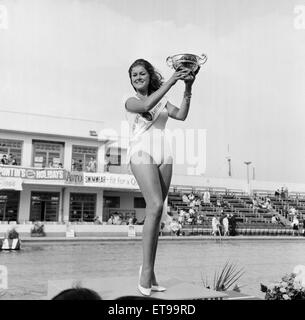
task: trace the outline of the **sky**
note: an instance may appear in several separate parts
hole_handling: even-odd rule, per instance
[[[205,53],[208,57],[206,64],[202,67],[194,84],[191,106],[187,120],[182,122],[169,119],[168,129],[206,129],[206,169],[204,176],[220,178],[229,176],[227,157],[231,156],[232,178],[246,179],[246,167],[243,161],[251,161],[250,170],[255,169],[256,180],[298,182],[305,182],[305,124],[305,25],[299,25],[303,18],[301,1],[293,0],[215,0],[166,0],[14,0],[0,0],[0,115],[3,110],[17,112],[45,114],[84,119],[104,121],[104,126],[118,130],[125,117],[122,99],[126,94],[133,93],[128,76],[128,69],[131,63],[138,58],[148,59],[168,80],[173,71],[166,64],[166,57],[183,52],[198,54]],[[168,93],[168,99],[179,107],[183,94],[183,83],[177,83]],[[176,165],[174,173],[186,173],[185,165]],[[1,26],[1,16],[3,21],[3,7],[6,11],[6,27]]]

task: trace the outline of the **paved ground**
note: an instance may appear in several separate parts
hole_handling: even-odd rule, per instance
[[[232,237],[196,236],[160,236],[159,239],[160,241],[165,240],[186,241],[184,240],[204,240],[227,241],[250,240],[294,240],[305,241],[305,237],[299,236],[236,236]],[[21,241],[24,243],[31,242],[51,242],[62,241],[67,242],[90,241],[123,241],[121,240],[130,241],[141,241],[143,237],[139,236],[132,237],[124,236],[119,237],[117,236],[110,236],[106,237],[77,237],[73,238],[59,237],[21,237]]]

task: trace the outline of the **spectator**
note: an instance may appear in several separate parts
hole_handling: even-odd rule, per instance
[[[285,198],[285,192],[283,186],[281,189],[280,195],[282,200],[286,199]]]
[[[221,215],[219,221],[219,229],[222,236],[224,233],[223,218],[224,220],[225,215],[223,211],[222,210]]]
[[[201,204],[201,201],[199,197],[195,200],[195,206],[198,207],[198,210]]]
[[[289,215],[293,217],[296,215],[296,210],[292,205],[289,210]]]
[[[73,158],[71,164],[72,171],[75,171],[76,169],[75,161]]]
[[[195,207],[196,203],[195,199],[194,201],[193,199],[189,204],[190,207],[193,208]]]
[[[16,159],[15,159],[13,154],[10,153],[9,156],[8,161],[8,165],[17,165],[17,163]]]
[[[275,215],[273,215],[271,219],[271,223],[273,224],[277,224],[277,220]]]
[[[222,221],[223,229],[223,234],[224,236],[229,235],[229,224],[228,215],[225,215]]]
[[[113,220],[113,224],[117,225],[121,225],[122,223],[122,219],[118,213],[116,211],[113,216],[114,217]]]
[[[210,204],[210,192],[207,190],[204,192],[203,199],[204,204]]]
[[[173,219],[170,224],[171,231],[177,236],[181,235],[180,234],[181,226],[178,222],[176,218],[173,218]]]
[[[164,227],[165,227],[165,223],[162,221],[160,225],[160,229],[159,234],[161,237],[163,235]]]
[[[105,171],[108,172],[109,172],[110,164],[111,166],[110,158],[110,154],[107,153],[104,161],[105,167]]]
[[[298,235],[299,226],[299,221],[296,215],[295,215],[291,224],[293,232],[293,236],[294,236],[296,232]]]
[[[81,159],[80,158],[76,164],[75,164],[77,172],[78,171],[83,171],[83,163]]]
[[[221,235],[220,232],[219,226],[220,224],[218,219],[215,214],[214,217],[212,219],[212,235],[215,236],[218,234]]]
[[[90,172],[96,172],[96,160],[92,157],[91,157],[87,167],[87,171]]]
[[[235,236],[236,234],[236,220],[234,214],[232,213],[229,217],[229,233],[231,236]]]
[[[274,194],[276,199],[279,199],[280,195],[280,191],[278,188],[275,192],[275,194]]]
[[[286,186],[284,189],[285,199],[288,199],[289,195],[288,189]]]
[[[221,207],[221,203],[220,199],[217,199],[216,204],[217,207]]]
[[[185,213],[184,210],[181,209],[178,216],[178,222],[182,225],[184,221],[184,217]]]
[[[191,192],[188,197],[189,200],[192,201],[196,198],[195,197],[193,193]]]
[[[108,224],[114,224],[114,217],[111,213],[111,215],[108,220],[107,223]]]
[[[189,211],[189,219],[188,217],[187,221],[189,224],[193,224],[196,212],[193,208],[190,208]]]
[[[102,224],[102,221],[100,217],[99,216],[95,216],[93,220],[94,224]]]
[[[8,160],[6,155],[3,155],[1,160],[1,164],[6,165],[8,164]]]
[[[183,202],[185,203],[189,203],[190,201],[186,194],[183,194],[182,199]]]
[[[75,288],[67,289],[62,291],[58,294],[51,299],[53,300],[102,300],[102,299],[98,293],[93,290],[85,288],[77,287]]]

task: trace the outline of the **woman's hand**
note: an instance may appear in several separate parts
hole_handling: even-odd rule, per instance
[[[195,72],[191,71],[189,75],[184,81],[187,86],[192,86],[200,69],[200,65],[196,70]]]
[[[179,80],[184,80],[190,73],[190,71],[188,69],[184,68],[185,69],[181,69],[174,72],[174,73],[169,80],[169,82],[173,85]]]

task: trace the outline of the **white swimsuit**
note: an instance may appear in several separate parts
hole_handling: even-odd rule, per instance
[[[129,164],[132,156],[133,163],[147,164],[147,160],[143,153],[147,153],[151,158],[152,162],[149,162],[148,164],[157,164],[159,167],[161,164],[172,163],[172,155],[170,145],[165,133],[165,128],[168,117],[168,112],[166,107],[167,99],[163,98],[157,105],[150,110],[150,113],[153,113],[160,108],[159,115],[156,116],[152,123],[144,118],[142,114],[130,112],[126,109],[126,116],[129,123],[130,132],[129,145],[127,156],[127,163]]]

